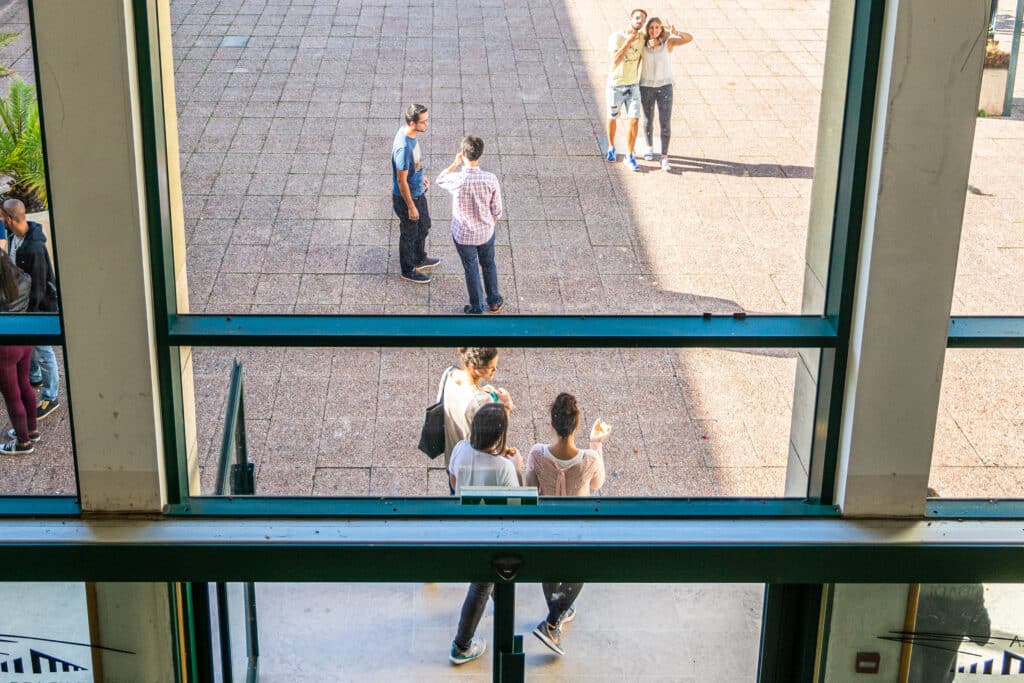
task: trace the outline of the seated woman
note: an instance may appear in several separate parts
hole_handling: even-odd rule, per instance
[[[603,485],[606,476],[602,453],[603,443],[611,433],[611,427],[599,419],[595,422],[590,435],[590,449],[579,449],[574,442],[574,435],[579,426],[580,414],[577,400],[572,394],[560,393],[551,406],[551,424],[557,435],[556,442],[549,444],[535,444],[529,453],[525,478],[526,486],[537,486],[540,495],[568,496],[588,496]],[[558,655],[563,655],[561,626],[575,618],[574,602],[583,587],[582,583],[542,583],[543,589],[549,612],[547,618],[534,629],[533,634]]]
[[[493,486],[518,487],[522,485],[522,458],[516,449],[507,446],[508,410],[503,403],[489,403],[480,407],[473,416],[469,439],[458,442],[453,449],[448,469],[451,488],[459,495],[463,486]],[[449,660],[456,665],[471,661],[485,654],[486,640],[473,638],[493,588],[493,583],[472,583],[469,588],[462,608],[457,632],[450,649]]]

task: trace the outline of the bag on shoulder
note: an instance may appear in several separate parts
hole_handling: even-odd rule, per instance
[[[424,422],[421,432],[418,448],[430,458],[433,459],[445,452],[444,408],[444,390],[453,367],[449,367],[442,379],[442,386],[440,396],[435,403],[426,408]]]

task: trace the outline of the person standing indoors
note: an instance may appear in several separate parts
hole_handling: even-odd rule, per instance
[[[27,221],[24,204],[20,200],[9,199],[3,203],[0,214],[6,227],[10,257],[19,268],[30,276],[32,284],[27,312],[55,313],[58,309],[57,292],[53,267],[45,245],[46,239],[40,223]],[[36,419],[43,420],[61,407],[58,399],[59,377],[56,357],[52,346],[37,346],[32,348],[30,373],[32,386],[41,388],[41,399],[36,411]]]
[[[653,140],[653,123],[655,107],[658,111],[660,131],[661,168],[666,171],[670,170],[668,152],[671,133],[671,122],[673,102],[673,80],[671,62],[671,52],[675,46],[689,43],[694,39],[691,34],[679,32],[671,25],[664,25],[658,17],[651,17],[645,27],[646,40],[644,47],[639,82],[642,106],[645,119],[644,131],[647,150],[644,155],[645,160],[652,161],[654,157]]]
[[[470,439],[459,442],[454,449],[448,469],[450,485],[457,493],[465,486],[486,486],[517,487],[522,486],[522,458],[516,449],[507,446],[508,412],[503,404],[491,403],[480,408],[473,417]],[[461,609],[458,627],[449,652],[449,659],[453,664],[460,665],[478,658],[486,651],[486,640],[473,637],[493,589],[493,583],[472,583],[469,588]]]
[[[623,161],[631,171],[639,171],[639,166],[633,154],[639,126],[640,111],[639,74],[644,42],[646,37],[642,29],[647,16],[646,10],[634,9],[630,15],[629,28],[623,32],[615,32],[609,37],[608,48],[611,54],[611,60],[606,95],[608,109],[607,132],[608,140],[607,161],[616,162],[615,138],[617,118],[622,111],[629,123],[627,138],[628,149]]]
[[[400,221],[399,256],[402,278],[411,282],[425,284],[432,280],[424,271],[437,267],[441,259],[428,257],[426,251],[426,241],[431,225],[429,210],[425,193],[429,186],[429,179],[425,177],[422,162],[422,153],[417,137],[428,130],[429,122],[428,108],[423,104],[411,104],[405,113],[405,126],[399,129],[394,138],[392,154],[393,188],[393,208]]]
[[[0,346],[0,393],[3,397],[9,417],[14,427],[7,432],[8,441],[0,442],[0,454],[11,455],[31,454],[34,450],[34,443],[41,439],[37,427],[37,412],[36,397],[29,378],[29,371],[32,347],[26,345]],[[28,307],[32,279],[12,262],[6,252],[0,251],[0,312],[18,313],[25,312]]]
[[[537,444],[532,447],[527,458],[525,485],[537,487],[539,495],[552,496],[588,496],[603,485],[606,475],[602,451],[603,444],[611,432],[611,427],[598,419],[591,430],[589,449],[582,449],[575,446],[574,437],[580,422],[580,412],[577,399],[569,393],[560,393],[550,407],[551,424],[557,436],[552,444]],[[559,656],[565,654],[562,644],[562,627],[575,618],[574,603],[583,587],[582,583],[542,583],[549,614],[533,631],[534,635]]]
[[[467,314],[483,314],[483,307],[480,272],[483,274],[483,289],[486,293],[486,302],[491,312],[499,312],[504,304],[499,289],[497,271],[494,258],[495,248],[495,225],[504,213],[499,183],[495,174],[479,169],[479,161],[484,151],[484,142],[480,137],[466,136],[453,163],[438,176],[437,184],[453,195],[451,232],[456,248],[463,266],[469,301],[462,311]]]

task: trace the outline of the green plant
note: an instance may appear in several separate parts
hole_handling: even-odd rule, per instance
[[[7,46],[22,35],[20,33],[0,32],[0,50]],[[10,76],[14,73],[7,65],[0,63],[0,78]]]
[[[17,198],[23,201],[30,212],[44,209],[48,202],[45,175],[45,167],[37,99],[33,87],[24,83],[20,78],[14,77],[10,84],[7,98],[0,98],[0,175],[8,176],[13,180],[5,195],[9,198]]]

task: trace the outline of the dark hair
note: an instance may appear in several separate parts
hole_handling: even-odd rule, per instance
[[[461,149],[465,157],[470,161],[477,161],[482,156],[484,148],[484,143],[481,138],[473,136],[466,136],[462,142]]]
[[[578,428],[580,412],[577,399],[573,395],[563,392],[556,397],[550,408],[551,424],[558,436],[565,438],[572,434]]]
[[[427,112],[429,108],[425,105],[419,104],[411,104],[406,110],[404,115],[406,123],[411,125],[419,122],[420,115]]]
[[[463,367],[465,369],[472,365],[478,368],[482,368],[486,366],[498,355],[498,350],[494,347],[458,347]]]
[[[22,272],[14,263],[6,252],[0,249],[0,295],[5,303],[11,304],[18,299],[19,291],[19,282]]]
[[[480,408],[474,416],[471,427],[470,444],[476,450],[497,455],[503,454],[505,450],[508,424],[507,412],[504,405],[500,403],[487,403]]]

